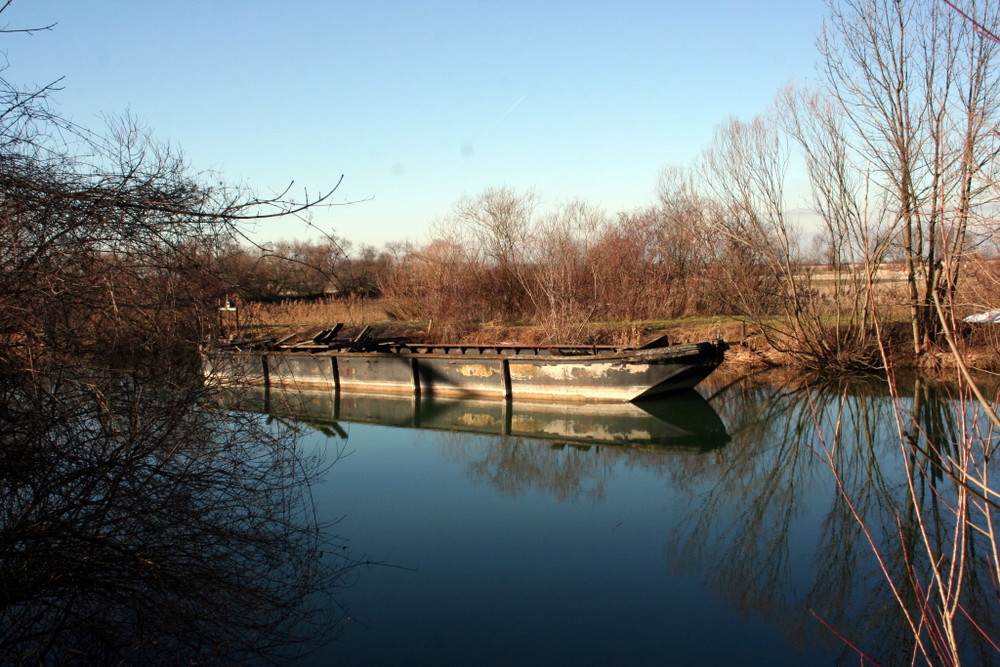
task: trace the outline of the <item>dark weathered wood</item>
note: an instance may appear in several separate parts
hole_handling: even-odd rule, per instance
[[[669,335],[664,334],[641,345],[638,349],[650,349],[669,346],[670,342]]]
[[[298,335],[298,332],[293,332],[273,342],[273,344],[275,347],[279,346]]]
[[[331,329],[326,329],[322,331],[313,338],[313,342],[320,344],[326,344],[334,340],[337,334],[344,324],[338,323]]]

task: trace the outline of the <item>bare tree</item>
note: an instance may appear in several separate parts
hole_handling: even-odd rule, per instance
[[[8,362],[34,365],[60,357],[67,359],[83,349],[137,353],[165,351],[181,344],[192,350],[204,334],[214,302],[196,290],[214,270],[204,262],[214,248],[242,236],[241,224],[263,217],[304,212],[323,197],[300,204],[280,198],[260,200],[245,192],[190,174],[183,160],[129,123],[104,138],[82,133],[80,140],[87,149],[81,157],[62,146],[44,153],[31,144],[15,143],[0,158],[0,333]]]
[[[0,394],[0,595],[0,659],[9,664],[244,663],[252,660],[286,658],[335,636],[344,616],[334,594],[350,582],[355,565],[344,544],[315,515],[309,488],[333,461],[309,456],[299,447],[294,431],[268,427],[256,417],[208,409],[211,398],[204,388],[191,385],[185,368],[167,374],[81,375],[48,387],[5,385]]]
[[[761,117],[746,123],[734,119],[717,130],[713,144],[704,154],[703,172],[706,185],[717,204],[711,213],[714,233],[722,237],[724,252],[717,260],[724,280],[724,295],[734,312],[750,319],[776,349],[788,352],[811,364],[855,363],[844,358],[839,339],[828,337],[823,312],[817,305],[816,292],[801,265],[800,231],[786,213],[785,172],[789,158],[789,140],[773,116]]]
[[[308,630],[308,598],[338,584],[337,573],[321,563],[323,550],[337,543],[314,517],[307,492],[317,468],[258,424],[205,408],[210,388],[199,375],[197,346],[213,320],[214,259],[242,239],[246,224],[266,216],[305,215],[328,196],[259,198],[242,188],[229,187],[214,175],[193,172],[177,152],[153,140],[140,124],[126,117],[98,135],[52,114],[47,101],[55,85],[22,91],[0,78],[0,507],[0,599],[3,661],[27,663],[102,662],[238,662]],[[213,628],[210,617],[232,621]]]
[[[866,175],[877,204],[891,213],[891,228],[899,239],[905,262],[908,307],[914,353],[921,357],[939,332],[940,322],[932,307],[935,299],[950,303],[960,279],[973,214],[992,201],[998,142],[993,128],[997,125],[1000,91],[996,65],[997,44],[977,37],[975,26],[941,3],[882,0],[830,0],[830,17],[819,41],[825,85],[830,97],[842,107],[845,131],[857,168]],[[971,2],[966,9],[983,27],[996,28],[999,13],[995,4]]]
[[[487,189],[477,197],[464,199],[457,204],[454,215],[457,222],[468,226],[481,254],[495,273],[493,282],[496,298],[505,317],[514,317],[520,314],[525,300],[533,300],[533,291],[529,288],[525,252],[533,222],[533,214],[539,198],[533,190],[521,195],[506,187]]]
[[[539,220],[533,227],[526,253],[533,269],[529,287],[532,300],[555,335],[560,335],[568,324],[579,324],[591,321],[600,310],[601,299],[609,286],[601,284],[596,264],[604,258],[593,258],[592,253],[600,235],[607,223],[603,212],[581,201],[575,201],[564,205]]]

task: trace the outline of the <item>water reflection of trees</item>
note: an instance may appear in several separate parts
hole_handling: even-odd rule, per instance
[[[442,454],[449,459],[466,461],[468,473],[473,480],[486,484],[504,496],[517,497],[533,489],[550,493],[560,500],[577,499],[604,500],[607,483],[620,454],[606,447],[566,446],[518,437],[497,436],[489,438],[485,443],[484,455],[472,455],[466,446],[467,439],[454,437]]]
[[[730,387],[724,401],[716,403],[733,439],[717,476],[686,480],[691,502],[686,518],[667,542],[668,561],[675,569],[704,573],[715,590],[734,601],[743,612],[761,612],[778,620],[792,638],[829,636],[835,641],[850,640],[883,665],[910,660],[914,641],[910,626],[897,607],[897,593],[911,608],[927,602],[918,585],[932,577],[931,565],[917,543],[925,534],[934,557],[943,560],[955,552],[954,536],[969,542],[962,589],[964,607],[989,636],[996,636],[995,607],[987,545],[971,531],[957,531],[948,504],[954,496],[955,483],[942,474],[942,461],[954,456],[975,417],[941,385],[910,380],[903,412],[913,418],[904,424],[907,437],[923,446],[904,449],[915,472],[914,494],[910,493],[901,459],[896,407],[884,384],[855,379],[831,385],[779,390],[746,384]],[[963,623],[962,650],[985,659],[991,649],[970,623]],[[893,591],[874,556],[869,536],[897,590]],[[816,531],[806,513],[821,514],[821,529]],[[796,582],[812,581],[804,590],[795,589]],[[845,658],[853,654],[844,642]]]
[[[736,382],[711,401],[733,439],[727,446],[700,453],[669,447],[650,452],[627,446],[583,445],[508,436],[467,437],[464,433],[445,435],[441,455],[463,464],[474,479],[509,497],[539,491],[560,499],[601,501],[614,476],[626,468],[652,471],[688,501],[665,540],[669,567],[701,576],[745,614],[764,614],[785,630],[791,643],[824,641],[842,649],[844,661],[857,659],[846,639],[883,664],[908,662],[913,650],[913,631],[899,609],[897,594],[918,619],[928,601],[925,584],[939,568],[949,569],[958,545],[968,555],[956,591],[963,610],[993,636],[997,617],[989,541],[969,530],[955,531],[957,472],[951,462],[960,459],[980,418],[944,386],[910,379],[903,396],[889,394],[884,381],[856,378],[830,383],[801,383],[779,388]],[[968,623],[959,623],[962,650],[981,663],[995,656]],[[912,494],[901,452],[914,472]],[[988,432],[978,445],[992,452]],[[886,571],[873,556],[873,545]]]
[[[464,434],[447,434],[442,435],[447,443],[441,450],[441,456],[446,459],[464,463],[471,478],[492,488],[505,496],[518,497],[530,491],[539,491],[550,494],[560,500],[577,500],[604,501],[607,487],[619,468],[655,471],[660,476],[684,476],[692,471],[703,471],[719,464],[719,455],[714,452],[702,453],[689,448],[672,448],[668,446],[645,450],[613,445],[580,445],[509,436],[495,436],[471,441]]]
[[[898,595],[918,620],[928,599],[925,587],[936,571],[925,552],[933,553],[940,571],[957,551],[955,539],[966,541],[961,585],[953,589],[962,596],[962,607],[987,636],[997,636],[997,615],[990,542],[971,530],[955,531],[956,473],[947,470],[979,418],[944,385],[910,379],[903,397],[892,397],[883,381],[860,377],[829,383],[806,382],[783,388],[736,383],[712,401],[733,440],[727,447],[705,454],[646,452],[617,447],[573,447],[509,437],[471,444],[461,435],[443,447],[444,456],[466,463],[471,476],[510,496],[538,489],[562,499],[603,500],[606,487],[621,466],[651,470],[688,496],[689,504],[665,541],[670,568],[704,576],[711,587],[745,614],[764,614],[785,630],[791,644],[825,642],[842,650],[842,660],[857,659],[852,643],[881,664],[909,663],[915,649],[912,629],[899,608]],[[958,640],[967,659],[983,663],[995,658],[991,646],[970,622],[961,622]],[[914,493],[910,491],[901,451],[914,472]],[[901,450],[899,423],[906,436]],[[873,558],[873,544],[882,561]],[[909,418],[897,421],[900,411]]]
[[[917,380],[909,400],[902,399],[896,385],[892,385],[898,430],[896,438],[897,457],[902,463],[905,490],[894,499],[892,510],[895,521],[880,540],[873,540],[872,550],[885,565],[884,582],[891,590],[915,653],[933,663],[950,664],[995,662],[1000,656],[996,643],[1000,636],[996,582],[1000,576],[997,560],[996,528],[993,518],[997,497],[990,482],[993,455],[997,446],[997,435],[981,404],[973,400],[966,386],[946,386]],[[869,532],[871,520],[862,515],[860,522]]]
[[[786,628],[798,609],[791,597],[792,570],[790,532],[793,520],[811,493],[815,473],[811,453],[799,445],[804,426],[786,418],[795,404],[795,395],[777,392],[769,388],[733,385],[716,405],[728,425],[733,441],[725,453],[726,461],[711,478],[689,478],[681,484],[690,492],[691,507],[668,540],[668,558],[673,568],[682,571],[706,572],[710,584],[720,595],[732,599],[743,612],[759,611],[782,618]]]
[[[340,612],[330,596],[346,582],[352,568],[340,544],[314,516],[308,494],[310,485],[329,462],[304,456],[288,434],[262,428],[259,419],[200,409],[202,390],[161,378],[130,376],[75,378],[71,381],[21,382],[7,375],[0,389],[0,659],[5,662],[146,663],[243,663],[252,656],[287,657],[306,639],[320,641],[337,630]]]

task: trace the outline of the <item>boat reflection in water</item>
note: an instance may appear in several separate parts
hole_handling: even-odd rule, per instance
[[[712,406],[695,390],[682,391],[664,398],[636,403],[602,403],[582,404],[382,395],[341,394],[333,391],[318,391],[257,387],[228,387],[225,400],[227,407],[292,419],[347,438],[347,434],[339,426],[339,422],[357,423],[537,439],[579,446],[612,445],[647,451],[707,452],[723,447],[730,439],[722,420]]]

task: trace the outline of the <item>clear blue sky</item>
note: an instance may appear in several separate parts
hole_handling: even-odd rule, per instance
[[[52,33],[3,36],[10,67],[4,76],[16,83],[44,83],[65,76],[56,109],[81,124],[98,128],[100,114],[117,115],[127,109],[151,127],[158,138],[179,145],[195,168],[220,171],[229,181],[249,184],[265,195],[294,182],[314,193],[345,177],[335,201],[368,200],[315,213],[316,225],[355,242],[427,241],[431,221],[448,213],[457,200],[495,185],[538,190],[545,208],[579,197],[612,213],[653,203],[658,175],[664,166],[691,163],[710,140],[715,127],[732,116],[748,118],[767,109],[779,88],[790,81],[805,83],[813,74],[814,41],[826,10],[820,0],[530,1],[508,0],[421,1],[235,0],[18,0],[0,19],[12,28],[57,23]],[[311,236],[300,221],[262,224],[257,233],[264,239]]]

